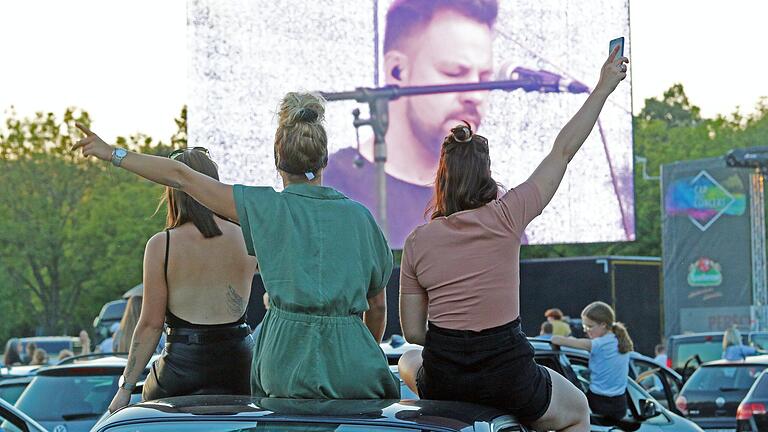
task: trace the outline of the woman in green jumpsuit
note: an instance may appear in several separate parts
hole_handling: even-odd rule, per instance
[[[389,370],[386,357],[378,346],[384,331],[386,316],[385,286],[392,270],[392,255],[384,236],[366,208],[331,188],[321,186],[322,170],[327,164],[327,137],[322,123],[324,112],[322,100],[312,94],[288,93],[281,103],[278,128],[275,137],[275,163],[286,187],[280,193],[269,187],[231,186],[202,175],[174,160],[130,152],[110,146],[83,125],[78,126],[87,135],[72,148],[82,148],[84,156],[93,155],[155,182],[182,190],[218,214],[240,223],[248,252],[257,257],[266,289],[270,298],[270,306],[256,340],[252,364],[251,387],[254,396],[301,398],[363,399],[370,398],[400,398],[399,381]]]

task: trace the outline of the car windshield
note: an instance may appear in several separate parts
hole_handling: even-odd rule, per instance
[[[756,349],[764,350],[768,349],[768,333],[756,333],[749,336],[750,342]]]
[[[416,432],[430,429],[409,427],[383,426],[364,424],[359,425],[351,424],[308,422],[277,422],[249,421],[204,421],[196,420],[187,422],[173,421],[142,424],[139,429],[135,423],[128,425],[120,425],[106,428],[103,432],[134,432],[138,430],[145,432],[165,432],[175,430],[183,430],[187,432],[255,432],[268,431],[291,432],[307,431],[326,432],[407,432],[412,431]]]
[[[45,350],[49,359],[49,364],[55,364],[58,360],[58,354],[62,349],[73,350],[73,343],[69,340],[35,340],[34,343],[36,347]],[[26,346],[29,342],[22,341],[22,350],[26,350]]]
[[[675,362],[673,368],[678,369],[682,369],[688,359],[698,354],[703,363],[715,360],[722,358],[722,340],[714,338],[712,340],[693,343],[685,343],[676,345]]]
[[[25,383],[15,383],[13,384],[0,386],[0,399],[4,399],[7,403],[13,404],[17,401],[19,397],[26,387],[28,385]]]
[[[758,376],[766,367],[762,365],[741,365],[739,366],[715,366],[699,368],[691,377],[685,386],[685,390],[708,391],[720,393],[730,391],[748,391]]]
[[[16,406],[23,412],[38,421],[66,421],[91,418],[97,419],[104,413],[117,390],[118,375],[109,375],[105,376],[36,376],[18,400]]]
[[[752,398],[757,399],[768,399],[768,375],[765,373],[763,373],[755,384],[753,391]]]
[[[108,305],[104,311],[102,316],[102,320],[118,320],[122,318],[126,306],[126,302],[118,302],[120,303],[115,303]]]

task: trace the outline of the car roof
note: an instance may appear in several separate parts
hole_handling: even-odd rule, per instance
[[[756,356],[747,356],[746,358],[738,360],[730,360],[722,359],[716,360],[702,364],[701,367],[731,366],[736,366],[763,365],[768,366],[768,355],[760,355]]]
[[[509,414],[494,408],[454,401],[402,400],[312,400],[269,398],[261,398],[246,396],[182,396],[140,403],[123,408],[97,426],[102,427],[119,423],[134,423],[146,420],[199,420],[203,417],[226,420],[272,420],[360,422],[371,424],[391,424],[427,426],[439,429],[447,427],[461,429],[472,426],[478,421],[489,421],[506,415],[510,421],[515,421]]]
[[[39,370],[38,375],[55,375],[66,374],[67,370],[90,368],[113,368],[116,370],[122,371],[127,364],[127,357],[110,356],[98,358],[78,360],[57,365],[48,366]],[[150,364],[156,360],[159,356],[154,354],[148,363]]]

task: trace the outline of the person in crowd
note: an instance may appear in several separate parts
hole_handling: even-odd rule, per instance
[[[22,355],[22,363],[26,365],[31,364],[34,356],[34,353],[37,348],[36,344],[33,342],[28,342],[24,347]]]
[[[551,339],[553,335],[553,325],[550,321],[546,321],[541,324],[540,329],[540,333],[538,337],[539,339],[550,340],[552,340]]]
[[[557,308],[554,308],[546,310],[544,315],[548,322],[552,323],[553,329],[553,335],[564,336],[570,336],[571,332],[570,325],[564,320],[564,316],[561,310]]]
[[[7,368],[17,365],[22,365],[22,360],[17,347],[19,344],[16,342],[11,342],[7,347],[3,357],[3,365]]]
[[[590,350],[589,367],[591,380],[587,397],[592,412],[606,417],[613,420],[619,420],[626,416],[627,410],[626,388],[629,370],[629,354],[634,348],[632,340],[623,324],[616,321],[615,313],[609,305],[603,302],[598,301],[590,304],[584,308],[581,315],[584,331],[589,338],[580,338],[553,336],[552,344]]]
[[[307,398],[399,398],[399,381],[389,370],[386,357],[379,346],[386,324],[385,286],[393,267],[392,253],[380,229],[367,209],[333,189],[322,186],[322,172],[328,161],[327,137],[324,125],[324,101],[314,94],[290,92],[284,97],[279,108],[279,123],[275,136],[275,165],[283,180],[284,190],[280,193],[269,187],[232,186],[200,173],[177,160],[130,152],[110,146],[83,125],[77,125],[86,135],[73,148],[124,168],[150,180],[174,188],[180,193],[187,194],[217,214],[241,224],[242,233],[236,243],[247,248],[248,254],[258,256],[261,274],[271,301],[254,348],[251,378],[251,393],[256,396]],[[201,277],[199,269],[220,258],[230,262],[232,252],[214,251],[203,245],[178,245],[170,263],[181,263],[179,269],[169,273],[169,303],[174,310],[174,287],[183,288],[175,278],[185,275],[188,286]],[[221,353],[229,350],[210,348],[212,368],[230,373],[221,363]],[[143,389],[154,388],[152,381],[162,374],[163,357],[156,363]],[[143,336],[138,327],[132,343],[156,343],[157,339]],[[152,284],[145,281],[145,308],[164,303],[147,297]],[[126,378],[132,384],[140,372],[138,364]],[[197,312],[209,312],[213,299],[198,302],[206,306]],[[201,257],[201,262],[193,264],[182,253]],[[230,296],[228,306],[246,306]],[[202,301],[200,289],[188,292]],[[250,287],[253,271],[242,282]],[[238,293],[238,299],[248,298],[247,292]],[[127,394],[116,405],[127,403]],[[159,319],[154,327],[158,333],[161,327]],[[139,359],[141,364],[149,358],[146,354]]]
[[[97,348],[97,352],[104,353],[112,353],[114,350],[114,343],[116,334],[120,327],[120,323],[113,323],[110,327],[110,336],[102,341]]]
[[[744,345],[741,333],[740,333],[735,324],[733,326],[725,330],[722,345],[723,349],[722,358],[728,360],[742,360],[749,356],[761,354],[762,352],[751,346]]]
[[[493,406],[513,412],[517,418],[539,430],[587,431],[589,427],[589,414],[585,395],[558,373],[536,364],[533,357],[534,351],[521,329],[519,303],[519,255],[522,232],[552,199],[571,160],[589,135],[607,98],[626,75],[628,58],[620,57],[615,49],[602,67],[599,82],[582,107],[557,136],[552,149],[526,182],[502,194],[492,176],[487,138],[474,134],[469,123],[454,127],[443,142],[436,178],[431,221],[415,229],[406,240],[402,258],[400,280],[400,310],[403,333],[408,342],[423,345],[423,350],[410,350],[402,356],[398,365],[401,377],[409,387],[425,398],[469,401]]]
[[[130,298],[120,325],[124,333],[117,347],[128,352],[128,364],[120,380],[119,388],[109,407],[111,412],[128,404],[131,392],[158,345],[167,323],[167,337],[163,355],[154,363],[143,387],[143,400],[191,394],[249,394],[250,359],[253,343],[250,329],[245,321],[247,301],[250,295],[251,282],[256,268],[256,260],[248,255],[238,226],[208,209],[184,191],[167,187],[158,208],[165,206],[167,212],[166,229],[152,236],[147,243],[144,255],[142,296]],[[216,181],[219,177],[217,167],[204,148],[196,148],[174,150],[167,158],[151,156],[169,165],[176,171],[188,171],[206,180]],[[99,139],[95,144],[101,146],[100,158],[111,160],[112,148]],[[126,158],[125,166],[140,161],[140,155]],[[96,139],[95,135],[88,133],[90,139]]]
[[[654,350],[655,356],[653,360],[659,365],[666,366],[668,357],[667,357],[665,344],[661,343],[656,345]]]
[[[142,306],[142,302],[143,296],[130,296],[127,301],[123,316],[119,324],[119,327],[113,338],[113,352],[125,353],[129,351],[132,338],[136,327],[138,323]],[[165,334],[163,331],[155,351],[157,354],[161,353],[165,343]]]
[[[63,349],[59,351],[58,356],[58,360],[59,362],[66,359],[74,356],[74,354],[71,350],[67,349]]]
[[[36,348],[33,353],[31,362],[28,364],[33,365],[44,365],[48,364],[48,355],[45,349],[40,348]]]
[[[81,345],[81,354],[87,354],[91,353],[91,340],[88,333],[84,328],[79,333],[79,338]]]

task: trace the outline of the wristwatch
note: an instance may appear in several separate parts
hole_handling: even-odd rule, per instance
[[[126,382],[125,377],[124,375],[121,375],[118,382],[118,387],[122,389],[124,389],[130,392],[131,392],[136,388],[136,384],[130,384]]]
[[[127,150],[122,148],[117,147],[113,149],[111,157],[111,163],[116,167],[120,167],[121,164],[123,159],[124,159],[127,154]]]

